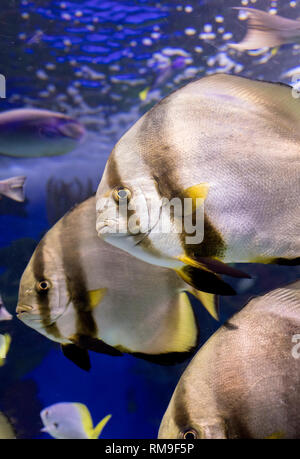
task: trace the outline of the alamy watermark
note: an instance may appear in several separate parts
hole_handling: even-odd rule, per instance
[[[120,200],[117,206],[110,206],[110,198],[102,198],[97,201],[97,213],[101,215],[100,222],[96,224],[98,232],[104,234],[128,234],[133,235],[154,233],[165,234],[175,233],[184,235],[186,244],[200,244],[204,238],[204,198],[174,198],[170,200],[163,198],[161,206],[157,206],[157,202],[152,202],[141,197],[140,199],[135,199],[133,203],[125,198]],[[103,213],[106,214],[102,223]]]

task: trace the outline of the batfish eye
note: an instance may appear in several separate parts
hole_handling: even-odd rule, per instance
[[[37,287],[38,291],[43,292],[47,291],[51,288],[51,284],[48,280],[44,280],[39,282],[38,281]]]
[[[197,439],[197,432],[193,429],[189,429],[182,433],[182,438],[186,440],[193,440]]]
[[[127,188],[119,187],[113,190],[113,197],[116,202],[118,202],[122,200],[127,200],[128,202],[131,198],[131,191]]]
[[[58,429],[59,425],[58,423],[54,423],[53,426],[54,424],[55,429]]]

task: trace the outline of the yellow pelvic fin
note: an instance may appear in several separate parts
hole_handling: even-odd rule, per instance
[[[90,305],[92,309],[96,307],[100,304],[104,297],[107,292],[107,288],[102,288],[100,289],[91,291],[90,290],[88,294],[89,294]]]
[[[216,320],[219,321],[218,305],[218,298],[215,294],[206,293],[192,288],[188,290],[188,291],[199,300],[212,317]]]
[[[92,438],[95,439],[99,439],[97,438],[101,435],[102,431],[110,419],[111,419],[111,415],[107,415],[104,419],[103,418],[95,428],[93,431]]]
[[[140,100],[144,102],[146,100],[150,90],[150,87],[145,88],[143,91],[142,90],[139,94],[139,96]]]

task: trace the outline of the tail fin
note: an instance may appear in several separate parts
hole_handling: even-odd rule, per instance
[[[3,186],[4,190],[1,190],[1,194],[2,194],[7,197],[18,202],[24,202],[25,199],[24,194],[24,189],[23,189],[25,181],[26,181],[26,177],[20,176],[22,177],[14,177],[1,182]]]
[[[235,9],[246,12],[249,16],[247,33],[243,40],[239,43],[231,43],[228,45],[240,51],[257,49],[265,47],[274,47],[279,46],[285,43],[294,43],[300,36],[300,22],[298,21],[285,18],[252,8],[235,7]]]
[[[102,432],[102,431],[108,422],[111,418],[111,415],[107,415],[104,419],[103,418],[95,428],[93,431],[93,439],[98,439]]]

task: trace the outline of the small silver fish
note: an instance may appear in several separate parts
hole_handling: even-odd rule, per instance
[[[254,299],[217,331],[198,352],[183,374],[175,390],[159,429],[159,439],[222,439],[245,438],[259,439],[300,438],[300,413],[299,409],[300,397],[299,375],[300,355],[300,280],[283,288],[276,289],[265,295]]]
[[[72,151],[83,137],[85,132],[84,127],[76,120],[66,115],[59,113],[46,110],[34,109],[18,109],[0,113],[0,155],[19,157],[37,157],[62,155]]]
[[[21,176],[19,177],[15,177],[8,179],[0,181],[0,198],[1,200],[1,195],[9,198],[18,202],[24,202],[25,198],[24,193],[24,184],[26,180],[26,177]]]
[[[1,294],[0,295],[0,322],[3,321],[7,321],[12,320],[13,316],[9,313],[5,307],[4,303],[3,302]]]
[[[107,423],[111,419],[111,414],[102,419],[96,427],[93,426],[93,421],[90,413],[88,409],[84,404],[78,403],[58,403],[44,409],[41,413],[41,418],[44,425],[43,432],[46,432],[56,439],[98,439]]]
[[[233,8],[248,13],[248,29],[246,35],[240,43],[231,43],[228,45],[240,51],[251,50],[267,47],[277,47],[284,44],[300,42],[300,21],[286,18],[276,15],[272,15],[266,12],[252,8],[237,7]]]

